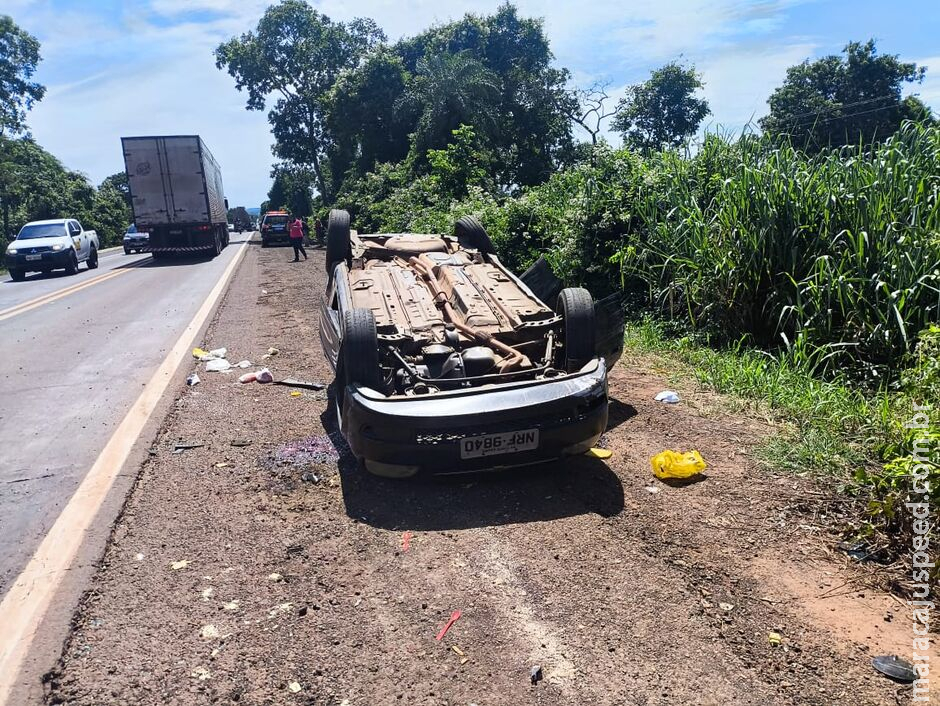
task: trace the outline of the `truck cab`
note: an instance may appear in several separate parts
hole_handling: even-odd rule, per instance
[[[96,231],[84,229],[77,219],[53,219],[29,222],[21,228],[15,240],[8,245],[6,252],[6,265],[11,277],[15,281],[22,281],[28,272],[39,272],[48,273],[55,269],[64,269],[67,274],[76,274],[80,262],[86,262],[88,269],[95,269],[98,265],[99,240]]]

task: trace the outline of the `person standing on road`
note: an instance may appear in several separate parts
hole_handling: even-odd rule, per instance
[[[289,233],[290,241],[294,251],[294,258],[293,262],[299,262],[299,254],[303,254],[304,260],[308,260],[303,244],[304,233],[303,224],[299,216],[291,223]]]
[[[322,222],[318,217],[314,224],[314,228],[316,241],[318,246],[321,247],[324,245],[324,227]]]

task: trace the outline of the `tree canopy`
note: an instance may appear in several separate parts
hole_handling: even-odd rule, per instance
[[[808,60],[788,69],[785,81],[769,98],[770,114],[760,121],[760,126],[767,133],[790,138],[795,145],[813,151],[832,146],[863,143],[886,139],[896,132],[904,119],[923,119],[929,112],[921,102],[915,99],[902,100],[903,84],[922,82],[926,70],[913,63],[902,62],[897,55],[879,55],[873,39],[865,43],[853,42],[844,47],[842,56],[830,55],[812,62]]]
[[[677,147],[696,132],[704,119],[711,112],[707,102],[695,95],[703,86],[693,67],[684,67],[674,61],[652,72],[650,79],[643,83],[634,85],[628,88],[625,96],[618,105],[618,111],[612,123],[612,128],[622,133],[626,144],[637,148],[657,150],[666,147]]]
[[[17,26],[9,16],[0,15],[0,134],[16,134],[24,130],[26,113],[45,94],[45,87],[31,80],[40,61],[39,44],[37,39]]]

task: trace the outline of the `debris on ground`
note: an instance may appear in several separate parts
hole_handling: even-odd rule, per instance
[[[872,667],[877,671],[891,679],[899,682],[908,683],[914,682],[918,679],[918,675],[911,663],[895,655],[882,655],[872,658]]]
[[[884,548],[872,547],[865,541],[847,542],[844,541],[837,543],[836,548],[846,554],[850,557],[862,563],[867,563],[871,562],[884,564],[889,562],[888,552]]]
[[[770,632],[768,635],[768,639],[769,643],[773,646],[777,646],[781,645],[782,641],[782,636],[777,632]]]
[[[310,472],[306,472],[302,474],[301,479],[302,481],[312,483],[318,483],[320,479],[315,473]]]
[[[600,459],[607,459],[613,455],[611,450],[600,448],[592,448],[585,454],[588,456]]]
[[[299,391],[295,390],[290,392],[290,396],[293,397],[298,397],[302,396],[303,393]]]
[[[530,668],[530,678],[532,685],[536,684],[543,679],[543,673],[541,665],[535,665]]]
[[[667,404],[676,404],[682,400],[676,392],[669,390],[663,390],[657,394],[654,398],[655,401],[663,402]]]
[[[193,349],[192,354],[194,358],[203,362],[218,359],[224,359],[227,355],[227,348],[223,347],[207,351],[198,347]]]
[[[206,680],[211,678],[211,674],[209,670],[202,666],[196,666],[191,673],[191,677],[196,678],[200,680]]]
[[[196,385],[200,383],[200,379],[197,373],[194,372],[188,376],[186,380],[186,384],[191,387]]]
[[[410,541],[413,534],[409,531],[404,531],[402,538],[402,551],[407,552],[410,546]]]
[[[260,370],[242,375],[239,379],[239,383],[248,383],[252,382],[267,383],[273,382],[273,376],[268,368],[262,368]]]
[[[273,356],[271,357],[278,355],[280,351],[277,348],[273,347],[269,347],[267,350],[266,355],[269,356]]]
[[[217,627],[212,624],[208,624],[201,629],[200,634],[202,638],[208,640],[212,639],[216,639],[220,637],[220,633]]]
[[[239,382],[243,384],[255,382],[257,378],[257,374],[254,372],[246,373],[239,377]]]
[[[197,347],[192,350],[192,354],[195,359],[200,360],[204,357],[208,355],[208,351],[198,347]]]
[[[301,691],[301,686],[297,681],[293,681],[289,683],[288,688],[292,693],[297,693]]]
[[[267,576],[268,580],[275,582],[283,582],[283,576],[279,573],[275,572]]]
[[[246,447],[254,443],[250,440],[246,439],[235,439],[230,442],[230,445],[234,447]]]
[[[191,563],[190,560],[178,560],[180,561],[175,561],[171,563],[171,570],[179,570],[187,567]]]
[[[318,382],[312,382],[291,378],[285,378],[285,379],[273,382],[278,385],[308,389],[317,391],[325,389],[326,385]]]
[[[441,629],[435,638],[437,641],[441,641],[453,625],[461,616],[461,610],[455,610],[448,621]]]
[[[275,466],[304,466],[314,464],[331,464],[336,462],[339,456],[332,441],[327,434],[310,436],[283,444],[275,448],[269,457]]]
[[[707,467],[698,451],[693,450],[686,453],[666,450],[652,456],[651,463],[654,474],[661,479],[684,479],[700,473]]]
[[[205,447],[205,444],[200,442],[176,442],[173,453],[178,454],[182,453],[185,451],[197,448],[201,448]]]
[[[235,368],[246,368],[251,367],[252,363],[248,360],[242,360],[232,366]]]
[[[232,367],[231,363],[225,359],[211,359],[206,363],[205,370],[208,372],[228,372]]]

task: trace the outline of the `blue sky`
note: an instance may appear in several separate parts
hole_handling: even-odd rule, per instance
[[[49,88],[46,97],[32,112],[28,121],[37,140],[70,167],[86,173],[96,182],[122,168],[119,137],[136,134],[201,134],[221,164],[229,202],[254,206],[262,201],[270,184],[271,140],[264,112],[248,112],[230,77],[215,68],[212,51],[221,41],[252,28],[268,3],[264,0],[96,0],[4,0],[1,10],[41,40],[43,59],[36,78]],[[940,5],[934,0],[592,0],[588,2],[517,1],[523,15],[542,17],[558,63],[570,69],[577,84],[608,83],[613,97],[666,62],[678,58],[693,63],[702,75],[713,116],[708,117],[708,127],[736,130],[766,113],[766,98],[783,79],[786,68],[807,58],[838,52],[847,41],[876,38],[880,52],[899,54],[928,68],[927,82],[910,88],[940,114]],[[491,13],[500,0],[325,0],[311,3],[336,20],[365,16],[375,19],[392,40],[469,12]]]

